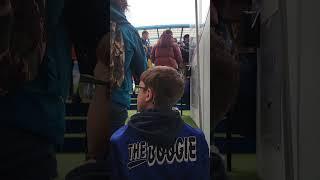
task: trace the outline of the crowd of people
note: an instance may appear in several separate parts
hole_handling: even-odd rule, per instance
[[[190,80],[191,68],[190,63],[191,61],[189,57],[192,51],[189,46],[189,41],[190,35],[186,33],[183,37],[183,41],[179,42],[173,36],[173,32],[170,30],[165,30],[161,35],[159,39],[154,46],[151,46],[149,38],[149,33],[145,29],[142,33],[142,40],[148,62],[148,68],[151,68],[155,66],[166,66],[171,67],[177,70],[184,75],[185,81],[185,85],[183,97],[181,98],[181,102],[185,103],[190,107]]]
[[[144,31],[141,38],[137,31],[126,18],[125,13],[128,8],[127,0],[110,0],[110,30],[106,25],[104,9],[106,2],[96,1],[90,5],[82,1],[47,0],[47,16],[45,20],[46,34],[47,39],[45,52],[36,78],[23,84],[13,91],[0,84],[0,113],[2,121],[0,137],[4,146],[0,150],[0,156],[3,162],[0,166],[0,179],[25,179],[40,180],[53,179],[58,176],[55,148],[63,143],[65,120],[65,103],[68,95],[71,76],[71,49],[73,44],[79,63],[79,69],[82,74],[92,74],[95,91],[88,110],[86,131],[87,137],[87,149],[84,165],[77,167],[67,175],[66,179],[70,180],[79,179],[99,179],[103,176],[116,180],[166,179],[205,180],[210,179],[209,146],[202,131],[185,123],[178,112],[174,108],[177,102],[183,95],[185,84],[185,78],[182,72],[185,66],[189,64],[189,35],[185,35],[179,47],[170,29],[163,32],[158,42],[151,48],[148,38],[148,32]],[[9,11],[23,11],[15,6],[10,0],[6,0],[0,7],[0,17],[7,20],[20,20],[12,17],[20,15]],[[125,123],[128,117],[133,81],[140,82],[136,87],[138,95],[137,100],[138,112],[131,117],[127,125]],[[14,38],[9,41],[1,41],[0,62],[5,62],[2,58],[12,58],[6,55],[6,51],[16,51],[9,44],[16,41]],[[215,120],[226,112],[232,100],[224,99],[223,107],[219,108],[219,102],[213,116]],[[228,63],[221,56],[217,56],[213,68],[228,71]],[[12,29],[7,28],[0,30],[0,37],[12,37],[8,35]],[[229,77],[222,73],[216,76],[214,82],[223,82],[223,78]],[[41,6],[40,0],[24,3],[36,3],[37,7]],[[5,23],[1,21],[6,27],[10,27],[12,23]],[[226,97],[215,94],[213,95],[219,97]],[[40,19],[37,23],[43,23]],[[223,91],[216,91],[223,94]],[[233,58],[228,56],[228,60]]]
[[[183,67],[188,66],[190,61],[189,56],[190,52],[189,45],[189,34],[184,35],[183,40],[182,42],[178,42],[177,40],[178,39],[173,37],[173,32],[169,29],[164,31],[161,35],[159,39],[154,46],[151,46],[149,38],[149,33],[146,29],[142,33],[142,38],[141,38],[145,51],[148,62],[148,68],[155,66],[168,66],[178,70],[182,70]]]

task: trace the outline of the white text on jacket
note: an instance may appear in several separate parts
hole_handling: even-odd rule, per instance
[[[163,148],[151,145],[144,141],[133,143],[128,145],[128,153],[129,157],[128,168],[132,169],[141,165],[145,163],[150,167],[156,164],[160,165],[187,162],[193,162],[197,160],[197,140],[195,136],[188,137],[181,137],[177,138],[174,144],[169,148]]]

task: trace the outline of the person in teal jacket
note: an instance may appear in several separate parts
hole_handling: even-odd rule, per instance
[[[24,85],[18,92],[0,97],[0,117],[1,121],[0,132],[1,147],[0,151],[0,155],[2,162],[0,166],[0,179],[23,179],[42,180],[53,179],[57,174],[57,166],[55,154],[55,146],[63,144],[64,132],[65,100],[68,94],[71,76],[71,45],[64,25],[62,12],[64,5],[64,0],[47,0],[47,24],[48,40],[46,53],[40,68],[39,75],[35,80]]]
[[[130,108],[130,97],[131,99],[130,93],[132,90],[132,76],[134,75],[138,77],[146,70],[147,66],[147,61],[144,49],[138,33],[137,31],[127,20],[122,9],[116,5],[112,4],[111,0],[110,14],[111,13],[110,19],[120,24],[120,30],[122,31],[125,45],[125,72],[126,72],[125,76],[125,80],[121,88],[113,90],[112,97],[112,101],[124,107]]]
[[[127,20],[125,15],[126,5],[123,0],[112,0],[109,7],[110,13],[110,21],[116,22],[123,37],[125,53],[124,72],[124,80],[120,88],[112,89],[111,94],[111,103],[109,103],[109,99],[105,97],[106,93],[103,87],[97,87],[95,91],[95,95],[90,105],[88,112],[87,130],[88,148],[87,159],[105,159],[108,155],[108,141],[112,133],[122,126],[123,126],[128,116],[127,110],[130,108],[131,92],[132,94],[133,84],[132,77],[139,77],[147,68],[147,61],[144,49],[137,30]],[[99,79],[109,76],[107,75],[102,75],[102,77],[95,77]],[[110,23],[108,22],[102,21],[99,23]],[[99,32],[98,27],[95,31]],[[96,68],[100,66],[97,65]],[[101,67],[106,65],[101,65]]]
[[[125,46],[125,65],[124,63],[125,75],[124,81],[121,88],[112,90],[112,96],[111,119],[111,134],[124,125],[125,121],[128,117],[127,109],[130,109],[131,98],[131,94],[133,89],[133,77],[139,77],[147,68],[147,60],[143,45],[141,41],[137,30],[130,23],[126,18],[125,13],[127,7],[122,5],[127,1],[121,0],[111,0],[110,9],[110,19],[118,23],[122,32],[124,42]],[[121,2],[121,4],[114,3],[116,2]]]

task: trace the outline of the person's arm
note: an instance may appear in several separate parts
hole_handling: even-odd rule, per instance
[[[156,45],[152,47],[150,58],[151,58],[152,63],[155,63],[155,51],[157,46]]]
[[[122,164],[119,158],[119,153],[118,155],[119,150],[111,138],[110,155],[112,167],[111,180],[121,180],[126,178],[123,178],[123,173],[121,173],[122,168]]]
[[[203,180],[209,180],[210,178],[210,162],[209,147],[206,141],[204,134],[202,132],[202,134],[197,141],[198,142],[200,143],[197,150],[197,154],[199,151],[199,156],[197,159],[198,163],[195,170],[195,171],[200,173],[199,174],[195,173],[197,175],[196,179]]]
[[[175,59],[177,62],[179,69],[184,67],[181,66],[183,66],[183,62],[182,55],[180,49],[176,43],[173,48],[174,49],[174,53]]]
[[[94,96],[90,104],[87,116],[88,116],[87,121],[87,134],[88,150],[87,159],[92,159],[103,158],[108,148],[108,143],[110,135],[109,131],[110,131],[109,127],[110,127],[108,119],[110,107],[110,98],[107,94],[107,87],[102,85],[97,85],[96,87]],[[95,69],[95,77],[100,80],[104,80],[103,77],[105,77],[107,69],[105,64],[99,61]]]
[[[205,137],[204,140],[205,141],[204,145],[206,148],[204,150],[203,156],[201,162],[202,160],[201,164],[203,165],[203,180],[209,180],[210,178],[210,157],[208,145],[206,142]]]
[[[138,77],[147,69],[147,60],[144,48],[142,43],[138,36],[135,44],[136,45],[131,45],[134,51],[134,53],[132,57],[132,67],[134,70],[135,75]]]
[[[148,48],[146,49],[148,49],[147,54],[148,59],[150,59],[151,54],[152,46],[151,47],[149,42],[148,44]]]

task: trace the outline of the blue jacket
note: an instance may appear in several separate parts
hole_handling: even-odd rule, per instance
[[[112,95],[112,101],[125,107],[130,108],[130,101],[131,97],[130,94],[133,88],[132,83],[133,83],[132,79],[133,75],[138,78],[139,78],[142,73],[147,69],[147,60],[143,46],[138,33],[136,29],[128,22],[124,13],[115,7],[111,5],[110,10],[110,19],[116,21],[120,26],[124,40],[125,48],[125,76],[124,81],[121,88],[113,90]]]
[[[174,112],[165,113],[161,112],[144,112],[133,116],[128,125],[121,128],[112,135],[111,140],[112,175],[112,180],[209,180],[210,176],[209,169],[209,154],[208,145],[201,130],[193,128],[182,122],[179,114]]]
[[[65,107],[64,100],[67,96],[69,89],[71,74],[71,46],[62,19],[62,10],[64,6],[64,0],[47,0],[48,9],[47,16],[48,39],[47,50],[39,74],[39,78],[27,84],[18,92],[14,95],[0,98],[0,106],[1,126],[7,128],[13,128],[25,130],[44,137],[53,143],[60,144],[63,142],[64,134],[64,125]]]

